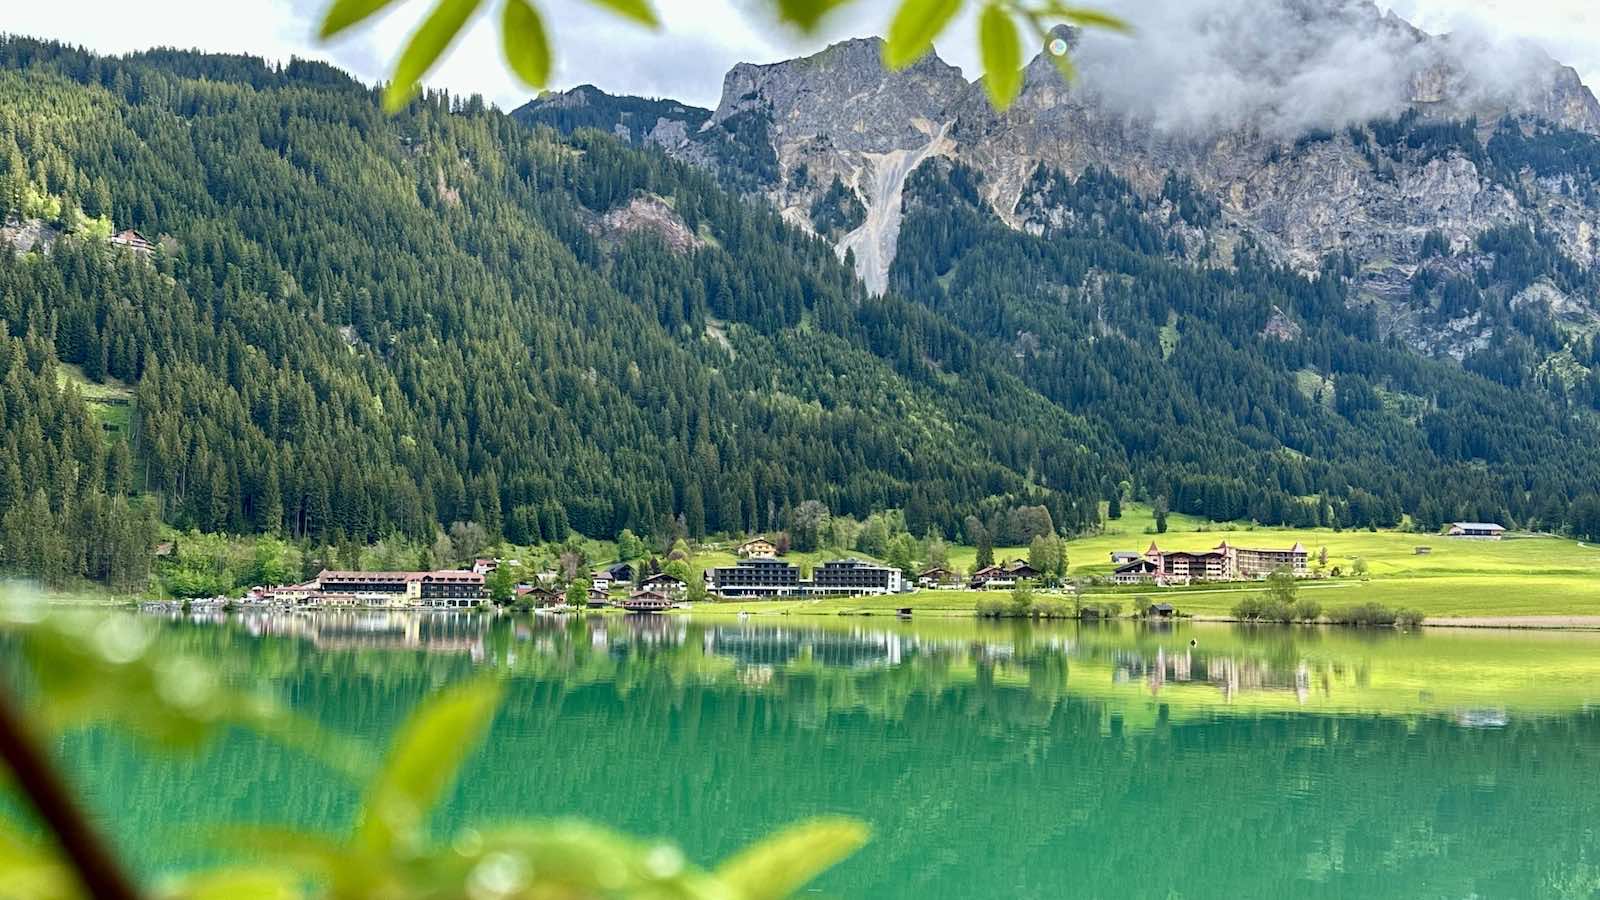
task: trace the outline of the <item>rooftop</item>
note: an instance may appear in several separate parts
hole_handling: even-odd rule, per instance
[[[483,581],[483,575],[468,571],[454,570],[424,571],[375,571],[323,570],[317,577],[317,583],[332,581],[422,581],[479,582]]]

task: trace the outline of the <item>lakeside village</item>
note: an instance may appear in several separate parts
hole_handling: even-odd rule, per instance
[[[966,575],[945,566],[926,569],[909,578],[901,569],[855,558],[835,559],[818,564],[806,579],[799,565],[780,558],[779,546],[762,536],[738,545],[735,565],[708,567],[703,574],[703,590],[691,591],[685,578],[651,565],[649,572],[623,561],[593,571],[586,577],[562,579],[557,572],[541,572],[512,586],[511,602],[522,608],[556,610],[619,608],[629,612],[661,612],[690,604],[691,596],[708,601],[779,600],[909,594],[921,590],[1007,590],[1042,579],[1043,573],[1024,560],[1010,560],[981,567]],[[490,579],[506,565],[508,572],[521,569],[518,560],[477,559],[470,570],[408,571],[324,571],[303,584],[253,587],[241,601],[246,604],[297,608],[462,610],[479,608],[491,601]],[[1153,541],[1144,552],[1113,551],[1109,582],[1118,585],[1182,586],[1198,582],[1260,581],[1280,571],[1299,579],[1311,577],[1308,548],[1298,542],[1287,548],[1239,547],[1224,542],[1207,551],[1164,550]],[[1448,528],[1449,537],[1498,540],[1506,529],[1496,524],[1460,522]]]

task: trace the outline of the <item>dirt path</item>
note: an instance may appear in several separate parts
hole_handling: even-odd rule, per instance
[[[1428,618],[1424,620],[1424,626],[1435,627],[1522,629],[1562,630],[1600,630],[1600,616],[1482,616],[1470,617]]]

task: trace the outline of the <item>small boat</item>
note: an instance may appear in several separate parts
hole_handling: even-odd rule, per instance
[[[897,610],[897,616],[902,619],[911,619],[913,611],[911,607],[904,607]]]

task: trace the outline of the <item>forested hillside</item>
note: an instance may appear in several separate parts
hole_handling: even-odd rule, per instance
[[[473,99],[430,93],[393,118],[380,114],[376,92],[321,64],[161,51],[115,59],[15,37],[0,43],[0,235],[0,400],[0,560],[9,570],[138,584],[155,523],[349,546],[396,534],[421,540],[464,520],[518,543],[634,533],[701,535],[782,528],[805,499],[854,516],[901,508],[914,534],[1042,504],[1064,532],[1097,528],[1102,500],[1130,495],[1214,518],[1356,526],[1482,518],[1555,528],[1575,521],[1600,479],[1600,447],[1590,406],[1378,341],[1370,316],[1349,303],[1338,261],[1309,281],[1244,245],[1226,265],[1190,266],[1179,231],[1216,213],[1176,177],[1157,202],[1101,172],[1070,180],[1041,166],[1024,196],[1039,214],[1029,232],[1005,227],[977,197],[980,175],[937,159],[912,177],[890,293],[871,298],[826,243],[788,226],[766,205],[725,192],[705,172],[591,130],[531,129]],[[79,397],[78,379],[127,385],[133,400],[126,424],[106,422]],[[117,247],[106,236],[133,227],[156,245],[151,253]],[[825,208],[844,228],[859,208]]]
[[[1453,519],[1504,520],[1556,530],[1569,520],[1569,499],[1593,493],[1600,480],[1595,410],[1586,391],[1560,393],[1492,371],[1486,363],[1423,358],[1396,339],[1380,341],[1372,309],[1350,302],[1351,270],[1335,257],[1310,279],[1279,265],[1246,240],[1225,267],[1186,256],[1179,232],[1216,214],[1181,178],[1170,177],[1160,198],[1142,198],[1127,182],[1096,168],[1073,180],[1040,165],[1031,176],[1016,212],[1032,227],[1021,232],[1002,223],[980,198],[981,174],[958,163],[934,159],[913,174],[890,288],[951,319],[996,355],[1015,359],[1018,375],[1062,407],[1109,428],[1131,462],[1135,487],[1145,496],[1168,498],[1173,509],[1215,519],[1363,527],[1397,525],[1407,513],[1425,530]],[[1560,334],[1587,361],[1597,352],[1594,336]],[[1506,270],[1527,264],[1502,246],[1493,258]],[[1468,282],[1476,300],[1489,308],[1489,295]],[[1495,315],[1512,316],[1501,298]]]
[[[325,544],[372,540],[392,532],[423,537],[454,521],[473,520],[517,542],[617,533],[781,528],[789,508],[812,497],[845,514],[901,506],[916,529],[955,529],[966,514],[1044,503],[1064,529],[1091,527],[1103,483],[1126,476],[1120,452],[1102,433],[1039,397],[942,318],[896,299],[868,299],[828,247],[687,168],[588,132],[569,141],[529,130],[476,101],[431,94],[392,119],[380,114],[375,93],[323,65],[157,51],[116,60],[14,37],[0,44],[0,159],[9,235],[43,233],[27,253],[0,253],[0,317],[28,364],[7,363],[6,420],[42,424],[5,430],[0,473],[19,468],[27,491],[0,486],[0,514],[42,498],[62,532],[80,536],[78,508],[144,494],[143,508],[178,526],[230,532],[276,532]],[[127,458],[74,436],[95,431],[78,403],[28,386],[53,378],[50,350],[62,361],[136,387]],[[46,526],[12,516],[2,544],[11,568],[96,576],[81,552],[40,562],[20,533]],[[159,245],[148,257],[106,245],[105,234],[131,226]],[[637,208],[668,210],[673,219],[629,215]]]

